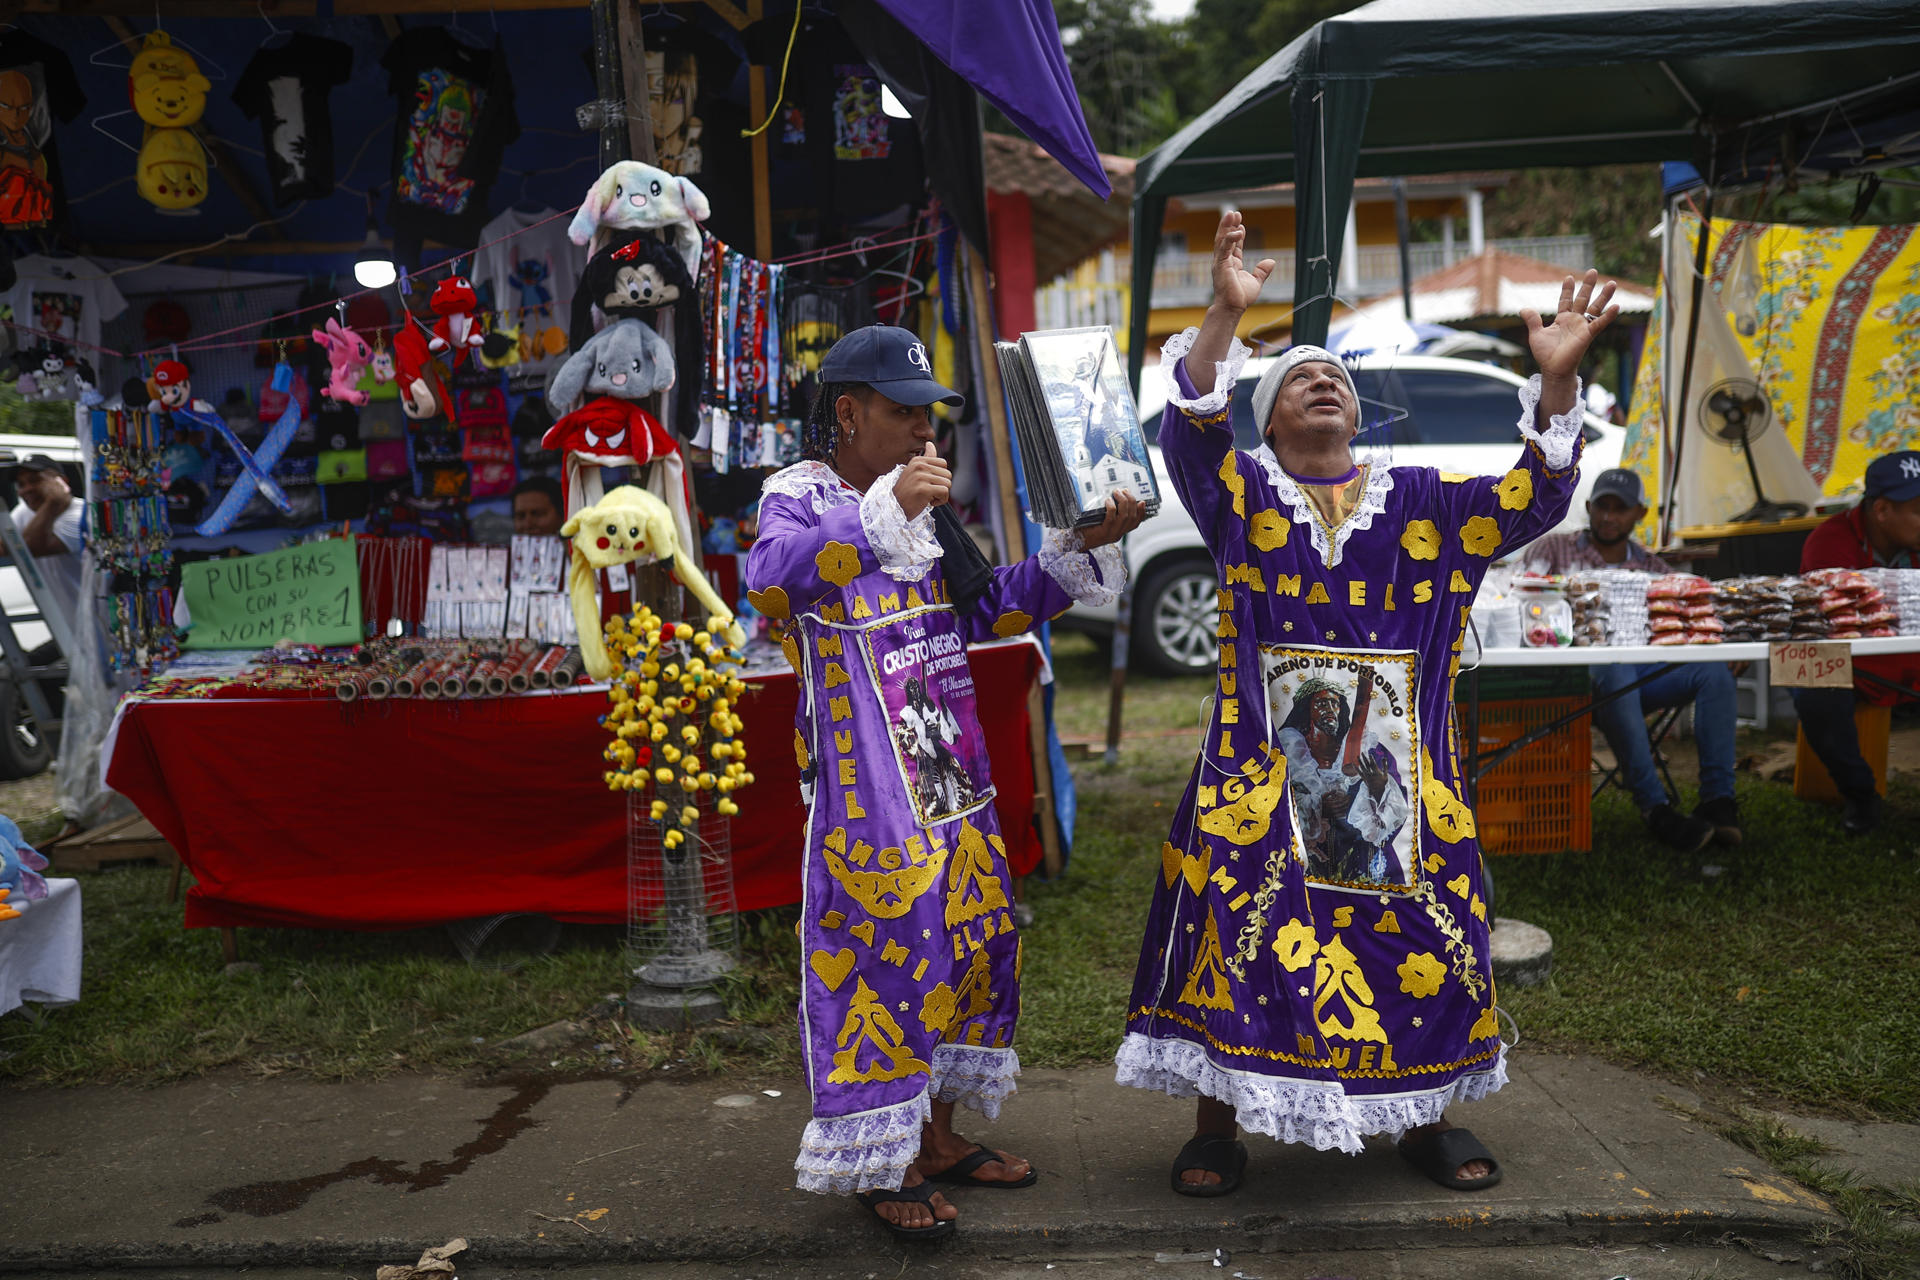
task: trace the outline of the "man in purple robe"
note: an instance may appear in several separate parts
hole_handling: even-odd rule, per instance
[[[1251,399],[1266,442],[1254,452],[1236,451],[1228,405],[1247,350],[1233,334],[1274,265],[1242,266],[1243,220],[1227,211],[1216,234],[1213,299],[1203,325],[1168,339],[1161,367],[1172,388],[1159,442],[1176,491],[1202,531],[1219,570],[1218,690],[1198,761],[1163,847],[1117,1070],[1120,1083],[1198,1098],[1196,1131],[1171,1170],[1176,1193],[1208,1197],[1236,1189],[1248,1156],[1237,1130],[1357,1153],[1366,1134],[1389,1134],[1417,1167],[1444,1186],[1472,1190],[1497,1182],[1499,1165],[1470,1133],[1447,1123],[1447,1106],[1485,1096],[1504,1083],[1481,862],[1459,762],[1452,693],[1471,605],[1486,568],[1502,547],[1520,547],[1559,522],[1574,493],[1582,432],[1577,368],[1591,340],[1618,312],[1594,273],[1566,281],[1552,324],[1525,312],[1538,376],[1520,392],[1516,427],[1525,441],[1511,471],[1487,477],[1353,461],[1359,401],[1346,366],[1324,349],[1296,345],[1271,364]]]
[[[1032,1185],[1037,1176],[1026,1160],[960,1139],[951,1126],[956,1102],[994,1118],[1015,1084],[1020,957],[1005,844],[999,830],[966,644],[1014,638],[1080,602],[1111,603],[1125,579],[1116,541],[1140,522],[1144,507],[1132,494],[1116,494],[1101,525],[1078,532],[1049,531],[1039,554],[1004,568],[988,568],[945,506],[952,476],[935,451],[927,405],[963,399],[931,378],[926,349],[909,330],[875,325],[847,335],[827,355],[801,462],[768,478],[747,570],[750,602],[764,615],[789,622],[785,654],[801,680],[795,747],[810,815],[805,841],[800,1029],[814,1103],[796,1164],[801,1189],[856,1196],[897,1236],[920,1239],[951,1233],[957,1212],[930,1183],[1006,1188]],[[1025,688],[987,691],[988,696],[1026,698]]]

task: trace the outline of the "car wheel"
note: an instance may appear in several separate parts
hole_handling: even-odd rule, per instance
[[[0,779],[11,780],[35,776],[48,767],[52,758],[52,745],[34,717],[27,700],[15,682],[0,682]]]
[[[1214,669],[1217,659],[1218,583],[1212,561],[1188,559],[1157,567],[1146,576],[1137,593],[1132,638],[1145,668],[1159,675],[1202,675]]]

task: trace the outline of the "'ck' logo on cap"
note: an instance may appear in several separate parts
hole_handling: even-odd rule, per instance
[[[930,361],[924,344],[916,342],[906,352],[908,361],[924,373],[930,374],[931,370]]]

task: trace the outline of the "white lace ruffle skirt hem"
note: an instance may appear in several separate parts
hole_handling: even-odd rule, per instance
[[[1015,1091],[1020,1068],[1015,1050],[943,1044],[934,1050],[930,1088],[901,1103],[839,1117],[814,1117],[806,1126],[795,1167],[797,1188],[818,1193],[846,1195],[878,1188],[899,1189],[906,1171],[920,1152],[922,1127],[931,1120],[931,1101],[951,1102],[976,1110],[990,1120],[998,1118],[1001,1103]]]
[[[1460,1075],[1447,1085],[1428,1091],[1390,1095],[1350,1095],[1336,1082],[1284,1078],[1217,1065],[1201,1046],[1186,1040],[1127,1033],[1115,1058],[1118,1084],[1163,1092],[1175,1097],[1207,1096],[1234,1107],[1241,1128],[1286,1142],[1359,1154],[1364,1136],[1383,1134],[1396,1141],[1408,1130],[1438,1121],[1450,1105],[1475,1101],[1499,1090],[1507,1081],[1504,1048],[1489,1070]]]

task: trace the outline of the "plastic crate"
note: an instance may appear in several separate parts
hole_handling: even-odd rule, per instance
[[[1492,854],[1544,854],[1591,849],[1591,742],[1589,717],[1582,715],[1488,771],[1478,782],[1474,814],[1482,850]],[[1588,701],[1584,696],[1481,702],[1479,708],[1479,757],[1485,759],[1520,737],[1578,709]],[[1462,732],[1466,729],[1465,709],[1455,709]]]
[[[1874,773],[1877,792],[1885,796],[1891,725],[1891,708],[1862,702],[1856,702],[1854,717],[1861,754]],[[1795,771],[1792,789],[1797,800],[1838,804],[1843,800],[1824,764],[1813,751],[1802,728],[1797,733]]]

